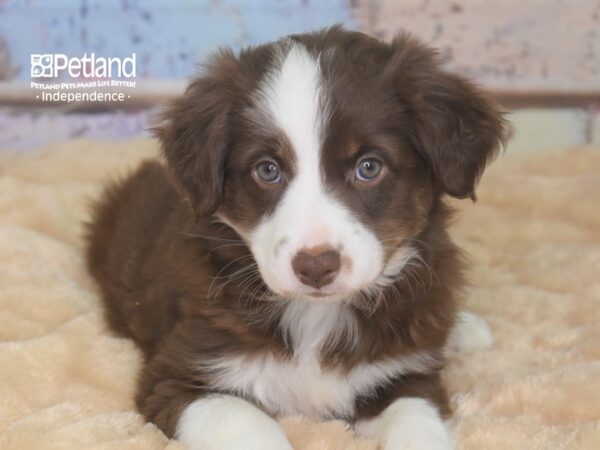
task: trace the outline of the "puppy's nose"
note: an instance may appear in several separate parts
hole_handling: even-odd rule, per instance
[[[292,267],[297,277],[302,283],[318,289],[333,282],[340,268],[340,253],[331,249],[301,249],[292,260]]]

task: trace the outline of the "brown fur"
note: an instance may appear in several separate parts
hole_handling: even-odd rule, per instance
[[[288,164],[287,173],[294,174],[292,152],[285,138],[262,126],[252,112],[251,94],[274,60],[273,48],[286,42],[243,50],[238,57],[227,51],[217,55],[181,98],[172,103],[157,133],[162,142],[168,170],[156,162],[148,162],[128,179],[111,187],[97,206],[89,231],[88,266],[102,288],[109,323],[120,334],[134,339],[147,357],[136,400],[140,411],[172,437],[181,410],[191,401],[208,393],[209,374],[196,370],[194,361],[226,354],[273,352],[279,358],[290,358],[292,351],[277,325],[283,309],[260,300],[260,292],[267,289],[260,280],[249,284],[243,280],[224,284],[217,281],[247,266],[253,255],[234,230],[210,217],[219,209],[241,229],[250,230],[262,216],[274,208],[282,192],[260,190],[247,174],[249,165],[268,148]],[[382,240],[395,239],[390,248],[412,240],[425,262],[386,290],[381,301],[369,308],[352,307],[360,329],[356,347],[343,340],[324,347],[322,364],[351,370],[357,363],[426,350],[438,356],[455,318],[457,293],[462,284],[462,256],[446,233],[450,212],[443,202],[443,194],[474,198],[475,183],[504,135],[501,115],[475,88],[461,78],[442,72],[432,51],[403,34],[388,45],[361,34],[334,28],[321,32],[291,37],[322,56],[321,68],[330,87],[333,112],[323,151],[328,186]],[[402,395],[421,396],[435,402],[443,414],[449,414],[449,404],[437,374],[404,376],[381,388],[371,398],[357,398],[357,418],[375,416],[394,399]],[[346,175],[351,154],[376,148],[392,172],[376,188],[348,191]]]

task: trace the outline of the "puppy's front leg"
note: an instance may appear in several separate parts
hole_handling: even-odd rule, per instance
[[[355,427],[356,432],[366,437],[379,440],[383,450],[449,450],[454,448],[452,436],[443,419],[440,411],[448,412],[447,400],[437,375],[415,375],[402,378],[381,392],[379,396],[362,402],[358,407],[359,416],[366,414],[370,417],[357,420]],[[375,416],[370,415],[379,408],[379,405],[387,405]],[[388,398],[394,399],[389,403]]]
[[[190,449],[197,450],[205,449],[234,450],[240,449],[249,450],[285,450],[292,449],[282,429],[275,420],[245,400],[230,395],[211,395],[196,400],[187,406],[183,411],[179,419],[176,430],[175,437]]]
[[[172,350],[186,348],[183,342],[176,340],[176,335],[166,342],[161,352],[156,355],[147,364],[139,381],[136,403],[139,410],[147,420],[156,424],[169,438],[174,437],[181,441],[189,450],[291,450],[291,446],[279,424],[269,416],[251,403],[235,396],[210,391],[205,385],[206,376],[188,369],[192,364],[189,359],[181,359],[187,353]]]

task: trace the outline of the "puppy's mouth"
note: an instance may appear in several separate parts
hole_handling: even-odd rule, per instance
[[[297,292],[293,297],[300,298],[308,301],[323,302],[334,302],[346,298],[349,294],[343,291],[310,290],[312,291],[307,291]]]
[[[312,291],[314,292],[309,292],[305,295],[307,295],[310,297],[315,297],[319,298],[328,297],[336,294],[327,294],[324,292],[316,291]]]
[[[357,290],[344,290],[328,291],[316,290],[305,292],[298,293],[298,296],[308,301],[330,303],[338,302],[343,301],[349,301],[355,297],[358,292],[363,292],[359,289]]]
[[[309,297],[321,298],[325,298],[333,296],[338,295],[337,293],[327,293],[319,291],[314,291],[304,294]]]

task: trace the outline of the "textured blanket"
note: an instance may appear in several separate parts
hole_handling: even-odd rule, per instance
[[[460,211],[452,234],[471,256],[470,287],[465,294],[465,306],[486,318],[496,336],[493,348],[470,354],[450,354],[445,376],[454,403],[458,447],[465,449],[600,449],[600,150],[583,148],[524,157],[505,155],[486,173],[478,191],[479,203],[455,202]],[[141,356],[130,341],[112,336],[103,321],[97,289],[84,267],[82,252],[82,222],[88,214],[88,205],[106,180],[125,173],[157,150],[152,140],[111,143],[75,141],[23,155],[0,153],[0,449],[175,449],[181,446],[167,440],[155,426],[146,423],[134,409],[133,394]],[[299,417],[281,420],[296,449],[376,449],[376,443],[355,439],[351,430],[339,422],[316,424]]]

